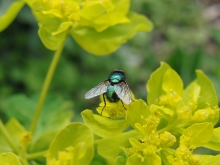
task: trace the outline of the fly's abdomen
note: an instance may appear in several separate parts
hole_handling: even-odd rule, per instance
[[[111,85],[109,86],[108,86],[106,94],[107,99],[111,102],[116,102],[120,99],[119,98],[115,92],[114,87],[115,86]]]

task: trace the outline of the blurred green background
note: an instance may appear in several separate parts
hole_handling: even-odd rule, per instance
[[[105,56],[97,56],[87,53],[76,44],[73,39],[69,37],[67,41],[49,91],[49,95],[59,95],[66,100],[72,101],[74,105],[73,109],[75,114],[74,121],[80,120],[80,112],[87,108],[95,110],[99,103],[99,97],[85,101],[84,96],[86,92],[100,82],[106,80],[113,69],[121,69],[125,71],[127,76],[127,81],[136,98],[141,98],[146,100],[147,92],[145,87],[151,73],[159,67],[161,61],[165,61],[175,69],[183,79],[185,86],[189,84],[195,77],[195,69],[201,69],[213,82],[219,98],[220,98],[220,2],[217,0],[197,0],[193,1],[189,0],[180,1],[174,0],[161,0],[157,1],[153,0],[131,0],[131,10],[146,15],[154,24],[155,27],[151,33],[140,32],[131,40],[119,48],[115,53]],[[40,91],[54,52],[48,50],[44,47],[39,38],[37,33],[38,27],[34,18],[29,8],[25,6],[11,25],[0,34],[0,115],[6,117],[4,111],[4,105],[8,98],[19,93],[23,93],[30,97],[35,96],[39,96]]]

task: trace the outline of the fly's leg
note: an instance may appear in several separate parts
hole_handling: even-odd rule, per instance
[[[123,101],[121,99],[122,104],[125,109],[126,110],[127,110],[124,105]]]
[[[101,116],[102,114],[102,113],[106,105],[106,103],[105,98],[103,93],[103,97],[104,103],[105,104],[103,108],[102,107]]]

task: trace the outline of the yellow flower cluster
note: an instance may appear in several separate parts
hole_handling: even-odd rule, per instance
[[[73,155],[74,151],[74,149],[71,145],[70,147],[67,147],[64,151],[60,151],[58,154],[58,159],[56,160],[57,159],[52,159],[48,161],[48,165],[69,165],[73,164],[73,160],[74,154]]]
[[[183,134],[180,139],[180,144],[178,148],[176,149],[175,154],[174,156],[170,155],[169,157],[168,155],[168,160],[170,164],[175,165],[200,165],[202,164],[197,156],[193,154],[193,151],[196,147],[191,144],[191,138],[189,137],[185,137]]]
[[[130,148],[126,148],[125,151],[127,155],[131,155],[137,153],[142,162],[145,160],[145,157],[150,156],[154,156],[163,148],[167,148],[173,145],[176,141],[176,137],[169,132],[165,131],[161,133],[160,134],[156,132],[157,127],[160,121],[160,114],[156,111],[152,110],[152,111],[151,115],[147,118],[146,119],[142,118],[144,120],[146,124],[142,125],[140,123],[136,123],[135,126],[140,133],[142,134],[142,139],[141,137],[138,141],[134,138],[130,138],[129,140],[132,147]]]
[[[54,14],[59,18],[68,18],[69,21],[79,21],[80,19],[80,17],[78,13],[80,10],[80,6],[74,1],[58,0],[52,0],[54,1],[48,0],[42,0],[42,3],[45,5],[50,6],[50,11],[41,11],[45,14]]]
[[[172,89],[170,89],[170,90],[167,94],[160,96],[158,103],[158,105],[164,106],[168,105],[172,107],[176,107],[182,99],[177,93],[177,92]]]

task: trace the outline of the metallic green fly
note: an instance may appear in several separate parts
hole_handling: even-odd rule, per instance
[[[111,102],[117,102],[120,100],[122,101],[122,105],[123,103],[127,105],[131,103],[132,99],[130,90],[126,82],[125,72],[121,70],[113,70],[108,79],[100,83],[96,86],[90,90],[85,94],[85,99],[89,99],[99,95],[103,94],[103,99],[105,104],[102,110],[105,108],[106,104],[104,95],[106,95],[106,98]],[[100,113],[102,114],[102,112]]]

